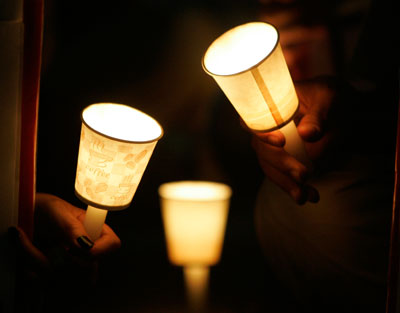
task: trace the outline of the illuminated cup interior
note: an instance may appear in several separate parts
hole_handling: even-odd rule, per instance
[[[75,192],[80,199],[89,205],[99,208],[111,210],[117,210],[125,208],[130,204],[146,167],[157,142],[163,136],[163,131],[158,122],[148,115],[138,110],[126,105],[111,103],[97,103],[89,106],[82,111],[82,126],[75,185]]]
[[[84,109],[82,113],[82,122],[93,130],[103,135],[112,139],[134,143],[140,143],[158,140],[161,136],[163,131],[157,121],[145,113],[129,106],[120,104],[110,103],[100,103],[96,104],[93,104]]]
[[[214,265],[219,261],[222,249],[225,231],[231,193],[231,188],[224,184],[212,182],[196,181],[181,181],[167,183],[160,186],[159,191],[163,219],[167,245],[168,255],[171,262],[176,265]]]
[[[260,22],[253,22],[238,26],[229,30],[216,39],[208,48],[202,60],[204,70],[213,77],[249,128],[258,131],[271,131],[284,125],[292,119],[298,108],[298,100],[290,74],[279,43],[279,34],[276,28],[268,23]]]

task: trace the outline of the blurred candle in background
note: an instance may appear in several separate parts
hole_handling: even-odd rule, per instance
[[[222,250],[230,199],[232,191],[230,187],[221,183],[202,181],[180,181],[167,183],[160,186],[159,193],[169,260],[172,264],[184,267],[185,282],[190,306],[194,311],[200,311],[205,307],[209,275],[209,267],[218,263],[220,259]]]

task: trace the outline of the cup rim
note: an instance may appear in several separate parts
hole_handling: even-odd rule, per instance
[[[100,102],[98,103],[94,103],[89,105],[82,110],[80,115],[82,123],[88,128],[92,131],[101,136],[112,140],[115,141],[127,143],[144,144],[154,142],[156,142],[162,138],[164,134],[164,131],[162,127],[158,121],[148,114],[131,106],[123,104],[116,103],[110,102]],[[145,115],[155,122],[159,127],[160,129],[160,134],[158,137],[148,140],[145,141],[129,140],[117,138],[103,133],[95,129],[88,124],[85,120],[83,116],[84,112],[92,106],[100,105],[103,104],[109,104],[119,106],[123,106],[136,111],[140,112],[140,113]]]
[[[113,206],[114,205],[104,205],[97,202],[92,201],[83,196],[74,188],[75,196],[76,194],[77,198],[86,204],[94,207],[98,209],[101,209],[109,211],[118,211],[123,210],[127,208],[131,205],[132,200],[127,203],[126,204]]]
[[[249,71],[257,67],[267,59],[277,48],[279,44],[280,40],[280,35],[278,30],[277,27],[270,23],[265,22],[261,21],[252,21],[254,22],[243,23],[245,24],[238,25],[226,31],[216,38],[208,47],[201,60],[203,70],[209,75],[211,76],[224,77],[236,76]],[[223,36],[228,32],[248,24],[257,24],[265,24],[270,26],[276,30],[277,34],[277,39],[275,45],[267,55],[257,63],[252,66],[251,66],[244,70],[235,73],[229,74],[218,74],[214,73],[207,69],[207,68],[204,61],[207,53],[214,42]]]
[[[179,201],[188,201],[209,202],[225,200],[229,199],[232,195],[232,188],[228,185],[224,183],[212,181],[196,180],[184,180],[180,181],[173,181],[164,183],[160,185],[158,189],[158,193],[160,198],[165,199]],[[181,185],[186,185],[188,184],[200,186],[215,186],[221,189],[224,195],[220,195],[211,199],[205,198],[196,198],[174,197],[166,194],[166,189],[168,188],[175,187]]]

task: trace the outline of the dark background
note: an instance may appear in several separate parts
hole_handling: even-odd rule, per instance
[[[359,0],[327,2],[314,0],[302,1],[153,1],[45,1],[45,24],[39,116],[37,184],[38,191],[52,193],[79,207],[85,207],[74,195],[74,183],[80,133],[80,111],[88,105],[97,102],[112,102],[128,104],[153,116],[164,128],[165,135],[158,143],[130,207],[124,211],[108,213],[107,222],[121,238],[122,248],[116,253],[101,261],[99,267],[99,279],[96,287],[74,293],[73,283],[56,285],[44,296],[43,307],[46,312],[62,311],[85,312],[187,312],[182,269],[171,265],[167,258],[157,190],[161,183],[178,180],[213,180],[229,184],[233,190],[223,252],[220,263],[211,269],[208,311],[217,312],[273,312],[290,302],[264,263],[253,226],[253,209],[258,188],[263,176],[251,147],[249,135],[240,127],[239,118],[214,81],[204,73],[201,67],[201,57],[210,43],[225,30],[245,22],[263,20],[275,24],[281,32],[281,42],[294,79],[304,79],[323,74],[337,74],[342,72],[351,55],[370,1]],[[68,290],[72,295],[67,302],[60,296]],[[299,27],[303,32],[296,34]]]

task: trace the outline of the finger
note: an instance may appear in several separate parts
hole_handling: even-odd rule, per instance
[[[306,179],[308,175],[308,169],[300,162],[295,158],[287,153],[284,149],[276,147],[260,141],[257,137],[253,137],[252,145],[255,150],[259,159],[263,163],[268,163],[279,171],[285,174],[300,183],[303,183]]]
[[[286,141],[284,135],[279,131],[273,131],[271,132],[254,132],[253,134],[260,140],[273,146],[279,147],[283,147],[284,146]]]
[[[121,245],[121,242],[119,238],[111,228],[107,224],[103,224],[102,230],[99,238],[95,241],[93,246],[90,251],[91,256],[97,256],[95,257],[101,256],[119,249]],[[79,216],[79,220],[83,223],[84,219],[83,215]]]
[[[298,95],[300,104],[300,120],[297,127],[299,134],[304,140],[313,142],[319,140],[324,134],[326,126],[328,114],[331,108],[332,95],[332,90],[326,86],[321,84],[317,85],[305,82],[296,84],[296,91]]]
[[[84,251],[88,251],[93,247],[94,243],[89,237],[86,231],[82,222],[77,218],[70,216],[66,217],[66,218],[63,226],[67,242],[71,248],[80,249]]]
[[[299,134],[305,141],[314,142],[318,140],[322,137],[322,123],[323,123],[322,119],[318,114],[317,112],[311,112],[306,114],[305,114],[301,119],[297,127],[298,132]]]
[[[250,133],[256,136],[262,141],[271,145],[278,147],[283,147],[285,144],[285,138],[283,134],[279,131],[263,132],[257,132],[249,128],[244,121],[240,117],[240,123],[242,127],[243,128]]]
[[[43,271],[49,267],[49,262],[46,256],[36,247],[33,244],[24,231],[19,227],[10,227],[8,230],[8,234],[10,241],[14,242],[16,246],[18,255],[21,260],[35,271]]]
[[[88,235],[84,226],[85,215],[86,215],[84,210],[81,210],[80,214],[76,216],[77,223],[74,223],[74,228],[73,226],[70,230],[70,239],[72,243],[76,246],[77,243],[84,251],[88,251],[93,248],[94,244],[94,241],[90,239],[89,235]]]
[[[108,254],[117,250],[121,247],[121,242],[119,238],[111,228],[106,224],[104,224],[101,236],[96,240],[93,247],[90,252],[92,255],[98,257],[103,255]]]
[[[72,205],[69,203],[55,196],[46,194],[38,194],[36,202],[38,208],[48,216],[49,220],[48,222],[56,224],[58,226],[56,229],[62,236],[68,249],[76,249],[89,250],[92,248],[93,244],[83,226],[83,219],[85,215],[85,211]]]
[[[302,188],[296,181],[281,172],[272,166],[268,163],[260,163],[262,167],[264,172],[269,179],[278,186],[292,198],[296,203],[300,205],[304,204],[307,200],[308,196],[306,188]]]

